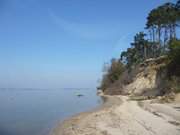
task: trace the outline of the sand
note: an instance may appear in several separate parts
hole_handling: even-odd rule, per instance
[[[51,135],[180,135],[180,103],[167,103],[169,104],[152,103],[149,101],[141,101],[141,106],[138,101],[130,100],[130,98],[126,96],[105,96],[106,101],[104,105],[98,109],[94,110],[90,112],[81,113],[68,119],[61,123],[52,131]]]

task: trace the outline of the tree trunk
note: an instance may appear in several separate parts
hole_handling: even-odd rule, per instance
[[[170,37],[170,41],[173,37],[173,34],[172,25],[170,25],[169,27]]]
[[[176,24],[173,24],[173,38],[176,39]]]
[[[153,26],[152,30],[153,38],[153,42],[155,42],[155,30]]]
[[[160,49],[161,45],[161,27],[159,25],[157,29],[158,39],[158,46],[157,44],[158,51]]]
[[[144,49],[144,58],[146,61],[147,57],[147,49],[145,44]]]
[[[165,52],[166,45],[168,40],[168,29],[169,28],[165,27],[164,34],[164,41],[163,52]]]
[[[161,40],[161,29],[159,25],[158,30],[158,40],[160,46]]]
[[[152,31],[153,30],[149,29],[150,41],[153,41],[153,38]]]

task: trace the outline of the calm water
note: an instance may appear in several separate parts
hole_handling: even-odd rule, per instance
[[[61,120],[77,113],[88,110],[94,108],[101,103],[100,97],[96,96],[96,91],[91,89],[55,89],[57,90],[51,89],[47,90],[29,89],[0,89],[0,135],[47,135],[52,127],[53,127]],[[76,97],[77,93],[81,93],[85,96],[81,97]]]

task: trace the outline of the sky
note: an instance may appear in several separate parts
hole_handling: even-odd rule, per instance
[[[119,58],[121,51],[122,51],[129,47],[135,33],[144,30],[147,15],[150,10],[169,0],[0,0],[0,87],[3,88],[94,88],[97,86],[102,75],[102,68],[104,63],[110,61],[111,57]]]

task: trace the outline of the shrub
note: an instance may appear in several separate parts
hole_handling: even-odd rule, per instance
[[[124,66],[122,62],[116,59],[112,59],[110,65],[105,65],[104,70],[104,74],[102,80],[100,89],[101,88],[103,90],[110,86],[112,84],[117,80],[118,80],[121,75],[124,71]]]
[[[169,52],[168,56],[169,54],[170,63],[168,65],[168,70],[169,76],[179,76],[180,78],[180,40],[179,40],[173,39],[175,40],[171,40],[169,44]]]

